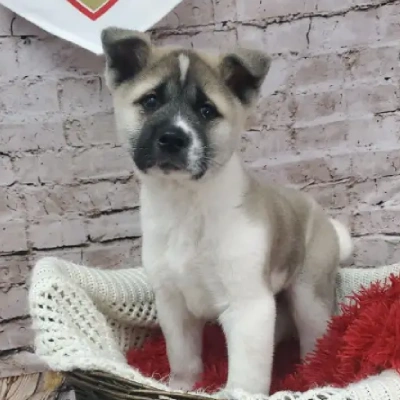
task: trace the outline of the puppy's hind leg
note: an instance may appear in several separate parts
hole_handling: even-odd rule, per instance
[[[304,265],[300,273],[292,284],[287,290],[288,297],[292,315],[296,325],[300,341],[301,355],[302,358],[314,350],[317,340],[323,336],[326,332],[329,321],[334,312],[335,306],[335,283],[336,273],[339,263],[339,251],[336,234],[331,225],[327,220],[326,224],[322,224],[315,233],[307,249],[305,261]]]
[[[313,284],[306,281],[298,280],[288,291],[293,318],[295,321],[300,341],[300,347],[302,359],[309,353],[313,351],[317,340],[323,336],[327,329],[328,323],[333,313],[334,298],[333,291],[330,287],[325,295],[320,295]]]

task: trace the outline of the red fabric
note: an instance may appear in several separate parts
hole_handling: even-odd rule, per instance
[[[327,334],[319,341],[315,353],[310,355],[303,364],[299,364],[298,346],[295,341],[283,343],[276,350],[271,392],[283,390],[305,391],[316,386],[331,385],[341,387],[368,376],[389,368],[400,370],[400,277],[391,276],[386,284],[375,283],[370,288],[361,290],[359,294],[352,296],[352,305],[342,307],[342,315],[334,317],[331,322]],[[226,382],[227,364],[225,340],[220,328],[216,326],[207,326],[204,335],[204,374],[197,386],[211,392],[217,390]],[[160,332],[148,339],[142,349],[133,349],[128,352],[127,358],[130,365],[137,368],[146,376],[152,376],[158,379],[167,379],[169,372],[165,343]]]

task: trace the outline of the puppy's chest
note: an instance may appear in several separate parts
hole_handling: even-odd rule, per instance
[[[156,243],[159,255],[152,254],[165,262],[155,262],[156,270],[152,274],[158,285],[173,291],[179,291],[183,296],[189,310],[197,317],[210,319],[218,317],[229,305],[232,294],[232,281],[236,284],[240,279],[241,274],[246,274],[247,261],[252,259],[256,253],[263,257],[263,251],[260,245],[263,235],[259,235],[240,212],[235,211],[223,214],[203,212],[195,207],[185,210],[181,209],[162,215],[155,216],[153,227],[145,233],[151,238],[150,243]],[[243,260],[243,263],[236,263],[237,260]]]
[[[223,245],[220,239],[226,234],[217,221],[210,227],[210,221],[201,216],[197,216],[185,221],[181,221],[178,227],[172,229],[166,245],[167,272],[171,280],[171,286],[175,286],[184,296],[187,306],[192,313],[198,317],[209,318],[217,317],[228,304],[228,299],[225,284],[223,270],[225,263]]]

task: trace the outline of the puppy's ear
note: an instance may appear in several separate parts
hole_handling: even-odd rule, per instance
[[[220,68],[222,78],[225,83],[244,105],[250,105],[257,95],[262,84],[269,70],[271,62],[270,57],[261,51],[239,48],[234,52],[224,55],[221,61]]]
[[[109,27],[102,31],[101,38],[103,49],[106,59],[106,77],[107,83],[110,89],[114,89],[127,80],[134,78],[148,63],[151,52],[151,42],[148,36],[140,32],[113,27]]]

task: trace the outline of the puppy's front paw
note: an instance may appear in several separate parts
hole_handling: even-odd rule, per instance
[[[192,389],[199,378],[199,374],[191,375],[185,375],[187,376],[172,374],[171,375],[169,379],[169,387],[173,390],[177,390],[188,391]]]

